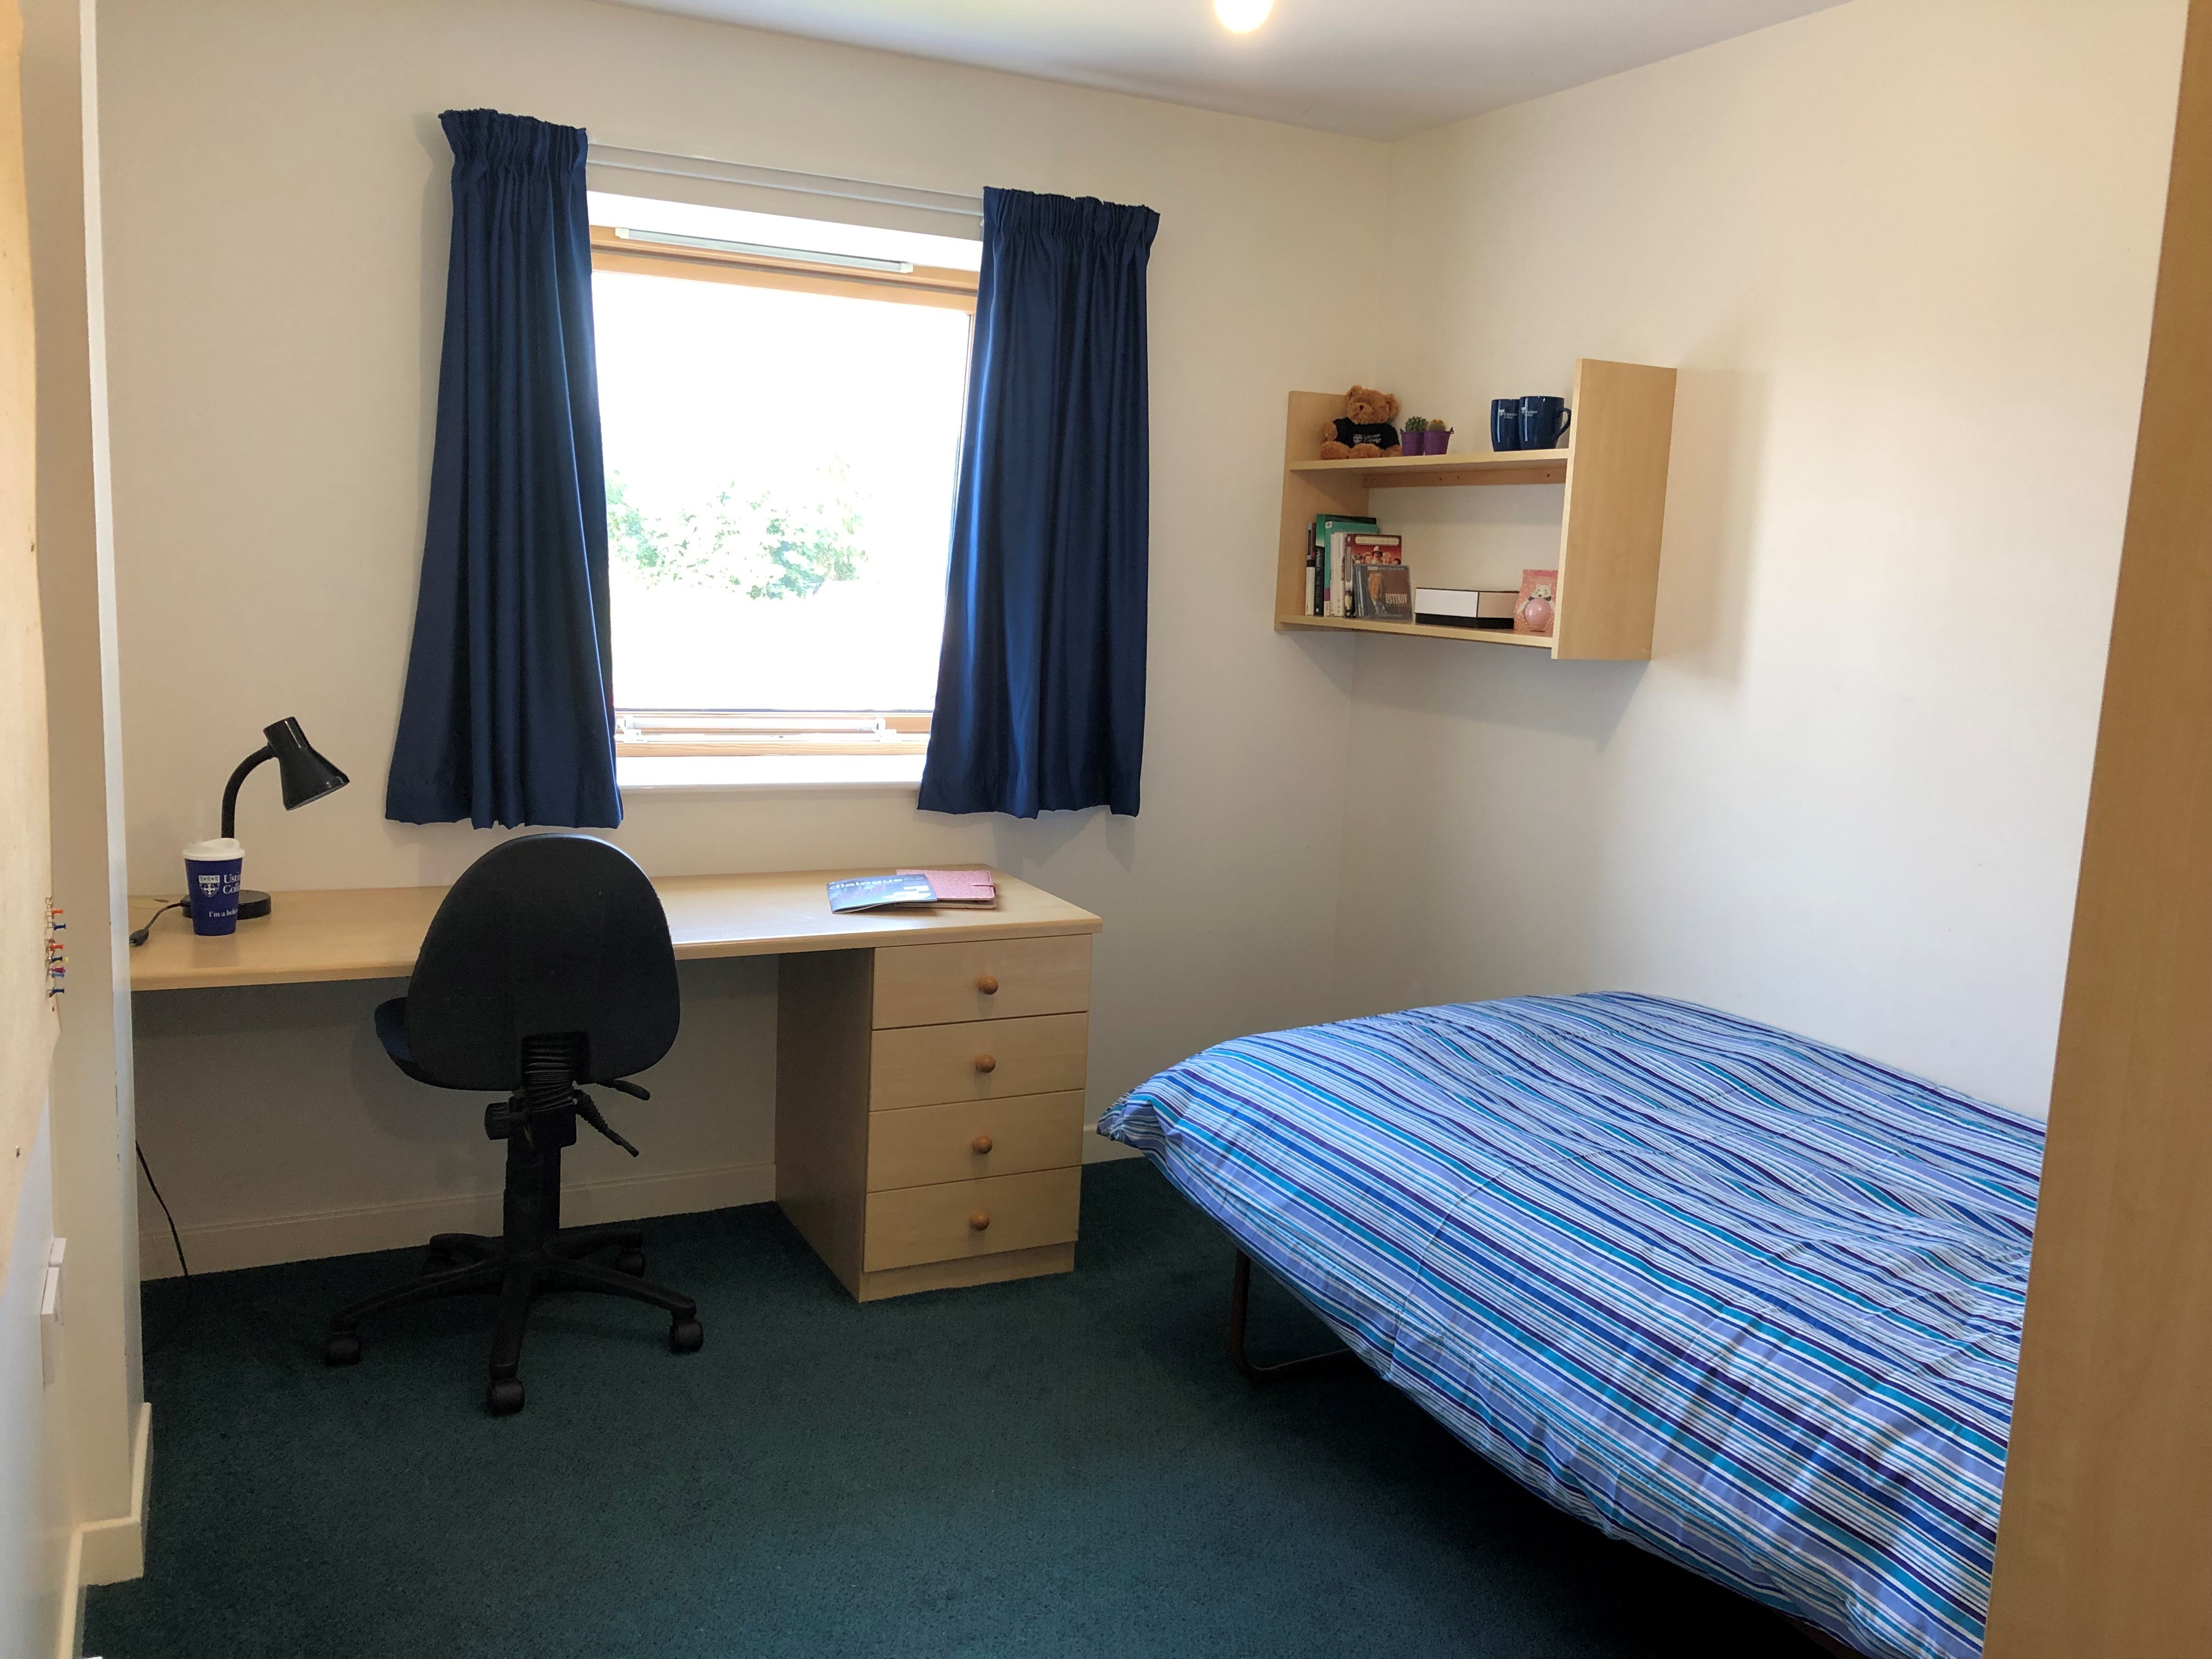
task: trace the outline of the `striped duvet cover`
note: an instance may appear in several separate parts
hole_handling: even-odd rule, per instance
[[[1100,1121],[1100,1133],[1147,1152],[1172,1182],[1326,1318],[1366,1362],[1478,1452],[1568,1512],[1886,1659],[1972,1659],[1981,1649],[2042,1146],[2040,1124],[1806,1039],[1677,1001],[1609,994],[1435,1007],[1236,1040],[1167,1070],[1125,1097]]]

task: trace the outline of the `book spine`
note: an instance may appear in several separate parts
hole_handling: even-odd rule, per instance
[[[1323,586],[1322,574],[1321,518],[1317,515],[1310,531],[1308,554],[1309,574],[1309,614],[1317,617],[1322,615]]]

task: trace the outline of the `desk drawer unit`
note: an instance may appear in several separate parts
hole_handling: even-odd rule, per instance
[[[1084,1012],[1089,1006],[1090,939],[1084,934],[1047,938],[884,948],[876,952],[872,1022],[878,1030]]]
[[[1069,1270],[1077,1232],[1089,1003],[1090,935],[1077,933],[818,952],[783,957],[779,1019],[776,1194],[787,1214],[842,1281],[860,1300]]]
[[[1083,1092],[1079,1091],[998,1101],[949,1103],[876,1114],[870,1119],[867,1187],[870,1193],[1075,1166],[1080,1163]]]
[[[873,1272],[1051,1245],[1072,1245],[1076,1236],[1079,1167],[1071,1167],[871,1194],[868,1199],[864,1269]]]
[[[962,1101],[1014,1097],[1082,1088],[1087,1060],[1087,1013],[1066,1014],[883,1030],[873,1033],[872,1109],[881,1111]]]

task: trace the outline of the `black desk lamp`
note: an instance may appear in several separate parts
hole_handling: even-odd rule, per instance
[[[237,797],[242,782],[257,766],[273,758],[279,765],[283,806],[290,811],[347,785],[349,778],[309,744],[295,717],[288,717],[264,728],[266,744],[241,761],[227,782],[222,802],[221,836],[234,838]],[[240,895],[240,919],[261,917],[270,914],[271,900],[266,891],[243,890]]]

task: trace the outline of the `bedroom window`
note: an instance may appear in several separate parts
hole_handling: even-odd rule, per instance
[[[592,233],[600,400],[608,495],[618,752],[625,756],[901,754],[924,748],[933,702],[980,243],[857,226],[593,195]]]

